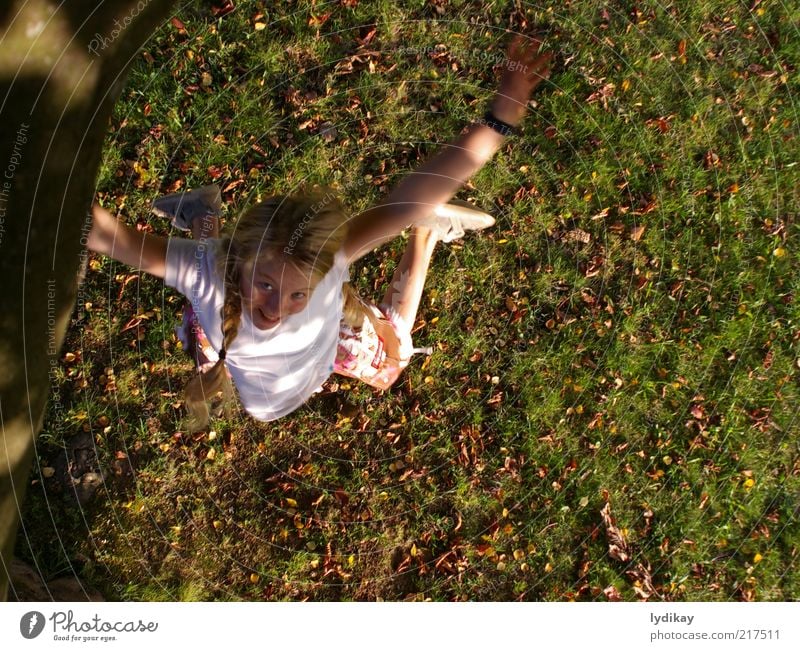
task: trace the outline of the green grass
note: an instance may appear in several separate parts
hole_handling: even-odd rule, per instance
[[[16,553],[51,577],[74,572],[110,599],[165,600],[605,600],[611,586],[626,600],[637,599],[636,563],[650,570],[657,600],[791,600],[799,598],[800,452],[798,445],[798,272],[797,107],[798,13],[784,3],[740,4],[707,0],[677,8],[639,2],[639,9],[584,0],[565,7],[514,13],[510,3],[451,2],[441,17],[428,3],[358,3],[352,10],[333,5],[327,23],[304,3],[264,10],[262,3],[243,2],[220,20],[198,6],[179,14],[188,33],[164,26],[137,60],[109,128],[97,189],[104,202],[118,206],[124,218],[167,234],[167,222],[146,215],[150,200],[181,182],[186,188],[215,181],[224,187],[228,219],[258,197],[316,183],[334,185],[354,212],[380,199],[409,169],[482,112],[494,88],[492,65],[505,27],[544,26],[558,62],[550,84],[540,90],[523,129],[462,192],[497,215],[497,228],[437,252],[419,315],[416,341],[436,347],[428,362],[417,358],[386,396],[339,377],[298,412],[273,424],[256,423],[242,414],[212,423],[214,435],[178,436],[183,388],[193,372],[172,334],[183,302],[172,290],[105,259],[94,259],[82,294],[92,305],[73,320],[38,450]],[[66,440],[90,430],[107,483],[92,503],[80,508],[38,471],[53,464]],[[404,244],[399,240],[353,267],[353,280],[368,297],[383,292]],[[612,559],[600,512],[606,502],[630,546],[631,565]],[[324,121],[336,125],[336,138],[328,144],[317,133]],[[579,228],[591,241],[569,240]],[[118,472],[126,455],[134,471]]]

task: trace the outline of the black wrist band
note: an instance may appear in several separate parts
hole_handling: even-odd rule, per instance
[[[487,110],[484,116],[482,123],[504,136],[506,137],[519,134],[517,128],[495,117],[491,110]]]

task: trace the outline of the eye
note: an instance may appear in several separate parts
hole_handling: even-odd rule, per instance
[[[260,288],[266,291],[270,291],[273,289],[272,285],[268,282],[262,282],[258,284]]]
[[[306,294],[302,292],[296,292],[291,295],[293,300],[301,300],[305,298]]]

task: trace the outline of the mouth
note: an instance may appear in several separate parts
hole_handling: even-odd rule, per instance
[[[270,328],[274,327],[280,323],[280,318],[274,319],[266,316],[259,307],[259,313],[263,322],[266,324],[266,328]]]

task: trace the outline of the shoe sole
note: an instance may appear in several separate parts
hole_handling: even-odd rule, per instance
[[[469,230],[474,231],[482,230],[495,225],[495,219],[487,213],[476,208],[467,202],[453,199],[451,202],[437,206],[429,219],[448,221],[451,229],[445,234],[440,234],[440,241],[447,243],[451,242],[464,236],[465,232]],[[440,232],[441,225],[430,225],[435,230]]]
[[[476,208],[467,202],[458,200],[454,200],[448,203],[440,205],[434,210],[434,214],[438,217],[443,218],[457,218],[464,230],[480,230],[492,226],[496,223],[494,217],[487,213]]]
[[[197,218],[208,215],[217,216],[221,215],[221,193],[218,185],[214,184],[192,190],[170,194],[157,198],[153,203],[151,211],[158,216],[170,219],[173,226],[183,231],[191,231],[191,221]]]

